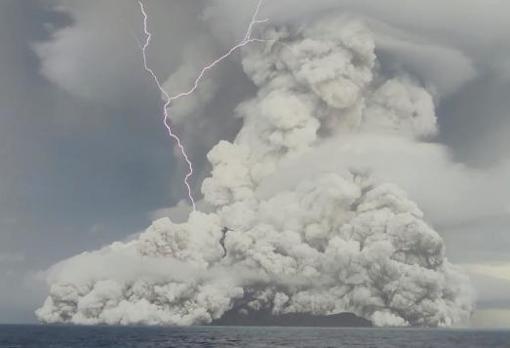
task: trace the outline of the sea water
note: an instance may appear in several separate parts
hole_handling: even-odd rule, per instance
[[[289,347],[400,347],[460,348],[479,347],[501,347],[510,348],[510,331],[444,330],[420,329],[384,329],[362,328],[299,328],[277,327],[194,327],[188,328],[156,327],[56,326],[30,325],[0,325],[0,347],[22,348],[42,348],[46,347],[57,348],[114,347],[124,348],[129,347],[151,348],[190,347],[256,347],[260,348]]]

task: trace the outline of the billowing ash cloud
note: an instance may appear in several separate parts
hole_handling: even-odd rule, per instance
[[[464,323],[473,308],[468,278],[446,260],[443,240],[423,219],[423,214],[398,186],[379,179],[368,161],[333,171],[325,170],[301,177],[297,166],[291,183],[280,189],[261,190],[261,184],[280,174],[285,163],[314,155],[323,142],[344,137],[359,138],[358,143],[381,137],[405,139],[402,144],[420,144],[421,140],[437,132],[432,94],[409,76],[383,76],[380,72],[372,34],[360,21],[348,16],[328,16],[297,31],[282,27],[264,32],[267,42],[252,45],[243,52],[242,67],[258,88],[257,96],[238,105],[237,114],[244,123],[234,142],[221,141],[208,154],[213,170],[202,186],[202,211],[192,212],[186,222],[177,224],[166,218],[158,220],[135,240],[111,245],[101,250],[76,256],[55,266],[49,271],[50,295],[36,314],[43,323],[66,322],[85,324],[148,324],[187,325],[208,323],[232,309],[241,313],[263,310],[276,314],[289,313],[329,314],[351,312],[381,326],[447,326]],[[333,160],[337,155],[333,148],[324,161]],[[357,148],[353,147],[347,154],[356,156]]]

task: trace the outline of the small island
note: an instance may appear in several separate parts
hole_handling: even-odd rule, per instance
[[[227,312],[219,319],[213,321],[210,325],[215,326],[281,326],[304,327],[372,327],[372,323],[351,313],[342,313],[330,315],[315,315],[307,313],[290,313],[277,315],[273,315],[270,311],[249,311],[241,313],[238,310],[234,309]]]

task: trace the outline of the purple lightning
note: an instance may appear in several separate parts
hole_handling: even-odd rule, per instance
[[[198,87],[200,82],[208,71],[228,57],[237,50],[252,42],[260,42],[264,40],[252,38],[253,29],[256,24],[265,23],[269,19],[257,19],[263,0],[259,0],[244,37],[240,42],[231,48],[223,55],[218,58],[208,65],[202,68],[190,89],[174,96],[170,96],[163,87],[157,75],[148,64],[147,53],[147,49],[149,46],[152,38],[152,34],[148,29],[148,16],[145,10],[143,2],[140,0],[138,2],[143,18],[143,26],[145,37],[145,43],[141,48],[142,52],[144,67],[146,71],[150,74],[165,100],[163,107],[163,123],[168,132],[169,136],[174,140],[182,155],[188,167],[188,171],[184,179],[184,183],[188,192],[188,197],[194,210],[196,210],[196,204],[192,192],[191,186],[189,181],[193,174],[193,165],[179,137],[174,132],[170,123],[170,119],[168,111],[169,106],[175,101],[181,98],[193,94]]]

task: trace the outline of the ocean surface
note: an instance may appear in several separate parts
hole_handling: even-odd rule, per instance
[[[166,347],[255,347],[259,348],[296,347],[400,347],[420,347],[441,348],[460,347],[464,348],[475,347],[501,347],[510,348],[510,331],[441,330],[399,329],[343,328],[233,327],[202,327],[180,328],[140,327],[90,327],[68,326],[0,325],[0,347],[39,347],[63,348],[86,347],[134,347],[153,348]]]

